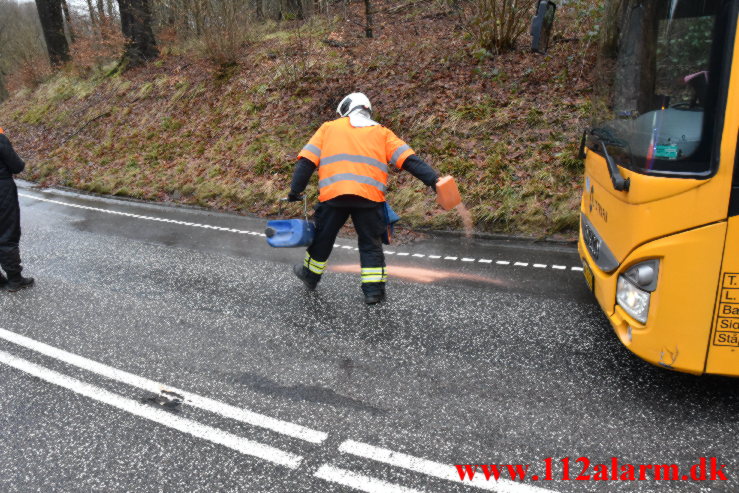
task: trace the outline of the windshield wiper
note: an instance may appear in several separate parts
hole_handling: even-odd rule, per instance
[[[609,173],[614,189],[618,191],[629,191],[630,185],[630,178],[624,178],[621,174],[615,162],[608,152],[605,141],[601,141],[601,145],[604,157],[607,163]]]
[[[596,127],[591,129],[589,133],[596,138],[601,145],[602,152],[607,164],[607,167],[614,189],[618,191],[629,191],[630,185],[630,179],[622,176],[613,158],[607,151],[607,145],[611,145],[624,148],[628,148],[628,144],[624,141],[614,137],[608,129],[601,127]]]

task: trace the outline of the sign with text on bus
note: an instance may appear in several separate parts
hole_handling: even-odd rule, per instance
[[[714,330],[715,334],[713,344],[719,346],[728,346],[739,347],[739,273],[731,273],[727,272],[723,274],[719,304]]]

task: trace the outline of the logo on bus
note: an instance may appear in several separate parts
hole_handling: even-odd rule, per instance
[[[604,207],[595,199],[594,194],[594,187],[595,186],[591,185],[589,193],[589,212],[591,215],[594,209],[603,220],[604,222],[608,222],[608,214]]]

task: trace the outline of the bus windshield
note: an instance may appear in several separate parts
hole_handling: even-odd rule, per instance
[[[719,35],[720,0],[655,0],[648,2],[638,2],[620,16],[621,22],[619,33],[609,50],[607,40],[598,64],[598,78],[593,100],[594,121],[587,140],[588,148],[601,153],[603,143],[609,152],[619,165],[637,172],[660,175],[706,176],[711,173],[711,156],[716,103],[719,85],[723,37]]]

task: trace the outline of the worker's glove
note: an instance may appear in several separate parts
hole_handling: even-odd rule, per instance
[[[304,198],[302,194],[297,194],[290,192],[287,197],[287,201],[290,202],[298,202],[303,200]]]

